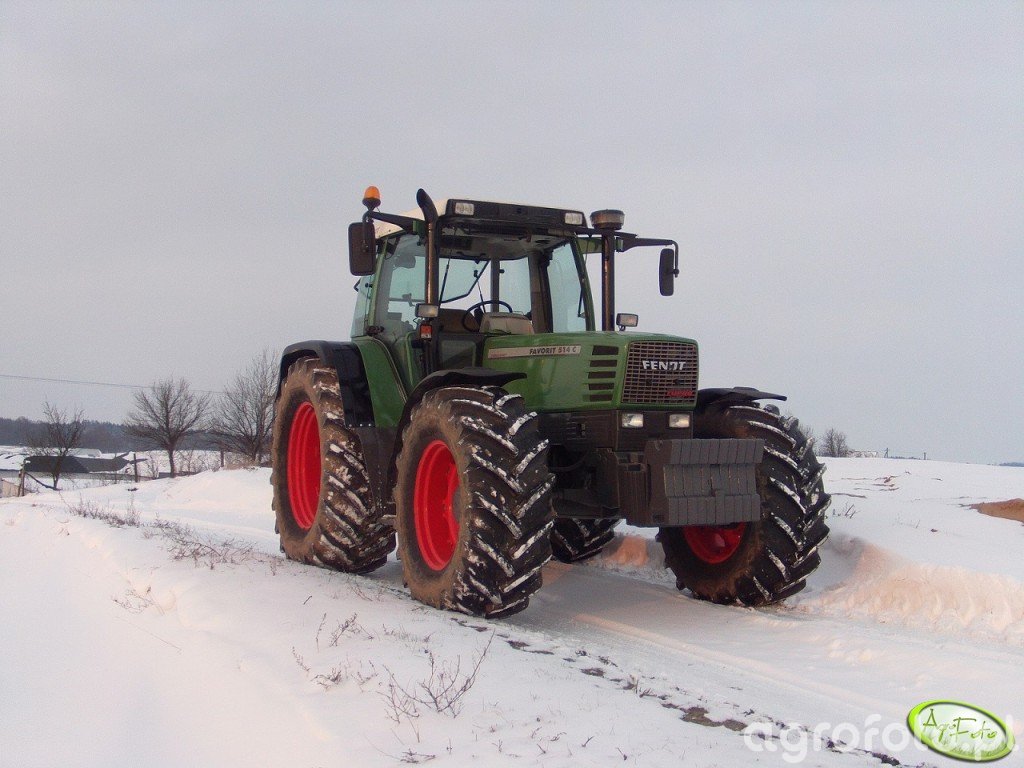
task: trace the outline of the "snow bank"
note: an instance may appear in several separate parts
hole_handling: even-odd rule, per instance
[[[833,533],[822,552],[823,559],[843,559],[849,574],[840,582],[821,590],[811,590],[790,600],[788,605],[795,610],[806,613],[862,619],[868,618],[883,624],[897,624],[914,629],[949,635],[965,635],[989,641],[1024,646],[1024,583],[1008,575],[981,571],[958,565],[945,566],[917,563],[898,556],[884,547],[840,533]]]
[[[809,579],[806,591],[786,602],[783,609],[824,616],[853,618],[948,635],[1024,646],[1024,570],[1019,553],[1024,550],[1024,525],[1016,521],[981,515],[972,505],[1024,496],[1024,469],[905,460],[867,459],[827,459],[826,487],[834,498],[827,517],[832,534],[821,549],[822,565]],[[620,525],[614,541],[589,565],[666,583],[674,581],[665,567],[661,546],[653,539],[657,531]]]

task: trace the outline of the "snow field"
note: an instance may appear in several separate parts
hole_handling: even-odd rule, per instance
[[[602,557],[581,565],[549,564],[544,587],[524,613],[498,623],[427,609],[408,598],[395,560],[368,578],[349,576],[291,563],[280,555],[273,527],[267,470],[239,470],[0,502],[0,650],[0,765],[396,765],[421,762],[449,765],[708,765],[789,764],[781,740],[773,752],[751,752],[740,731],[753,723],[801,724],[806,730],[824,722],[897,727],[912,706],[930,698],[958,698],[1012,717],[1020,738],[1024,566],[1019,562],[1024,525],[975,513],[968,503],[1024,497],[1024,470],[858,459],[829,461],[828,489],[834,496],[822,565],[803,592],[780,607],[756,611],[703,604],[675,590],[650,532],[624,528]],[[872,753],[889,754],[876,738],[853,751],[807,750],[802,765],[879,765]],[[906,765],[957,763],[909,746],[893,755]]]

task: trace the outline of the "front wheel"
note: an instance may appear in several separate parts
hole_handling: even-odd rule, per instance
[[[539,437],[535,414],[526,411],[522,398],[495,387],[447,387],[428,392],[411,412],[409,423],[402,434],[394,495],[399,548],[405,580],[413,596],[425,604],[479,616],[500,617],[522,611],[541,584],[541,567],[552,557],[549,536],[552,519],[550,496],[553,479],[547,469],[547,442]]]
[[[728,406],[707,414],[698,414],[694,435],[703,438],[762,438],[765,442],[764,457],[755,472],[762,508],[760,521],[722,526],[692,526],[661,529],[657,537],[664,547],[666,565],[675,573],[678,589],[688,588],[695,597],[718,603],[754,606],[775,603],[803,589],[806,577],[819,566],[818,548],[829,533],[823,515],[831,500],[822,485],[823,469],[795,419],[781,417],[773,406],[763,408],[753,404]]]

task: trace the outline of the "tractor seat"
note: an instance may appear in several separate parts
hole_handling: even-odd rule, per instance
[[[481,333],[500,333],[520,335],[534,335],[534,327],[531,319],[522,314],[501,312],[491,312],[483,315],[480,328]]]
[[[477,332],[477,319],[471,314],[466,320],[466,325],[463,325],[462,320],[466,313],[461,309],[455,309],[443,308],[439,310],[437,321],[437,330],[441,332],[456,333],[460,333]]]

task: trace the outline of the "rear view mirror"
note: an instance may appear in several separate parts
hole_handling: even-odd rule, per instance
[[[674,292],[674,279],[677,273],[675,266],[675,254],[673,248],[666,248],[661,251],[659,267],[659,286],[661,295],[666,296],[671,296]]]
[[[349,229],[349,246],[350,268],[352,274],[358,276],[373,275],[375,268],[376,244],[374,225],[372,221],[361,221],[350,224]]]

